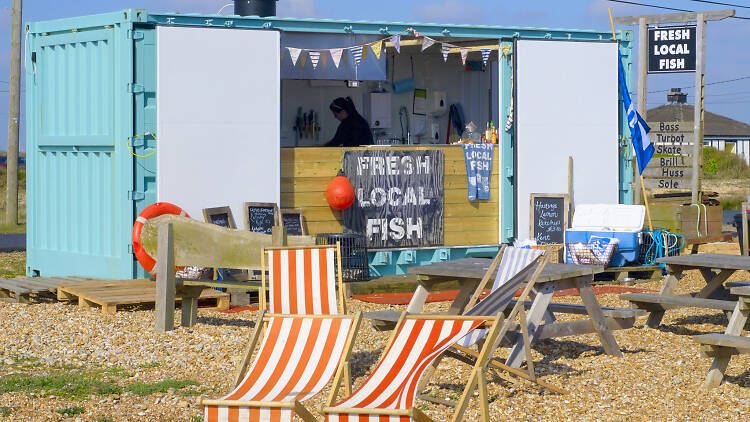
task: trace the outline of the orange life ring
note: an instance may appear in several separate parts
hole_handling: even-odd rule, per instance
[[[157,202],[145,208],[137,217],[133,227],[132,236],[132,241],[134,253],[138,261],[145,270],[154,276],[156,275],[154,271],[155,261],[145,250],[142,245],[140,240],[143,227],[146,222],[152,218],[166,214],[171,214],[189,217],[187,213],[179,207],[173,204],[165,202]]]

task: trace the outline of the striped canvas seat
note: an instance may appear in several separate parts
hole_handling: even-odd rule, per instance
[[[539,258],[544,254],[543,250],[507,247],[503,254],[492,289],[491,293],[463,315],[493,315],[504,310],[520,287],[531,278],[534,271],[539,264]],[[458,344],[464,347],[471,347],[488,334],[486,329],[477,329],[459,341]]]
[[[421,413],[413,407],[421,377],[426,368],[444,351],[465,335],[487,320],[492,320],[492,317],[470,319],[446,316],[433,319],[429,316],[402,316],[395,335],[376,368],[357,391],[334,406],[325,408],[326,421],[335,422],[374,421],[403,422],[414,420],[414,412]],[[386,409],[400,411],[397,415],[385,415],[389,412],[378,412]]]
[[[335,258],[339,246],[333,246],[316,246],[293,248],[268,248],[264,250],[264,261],[267,254],[268,272],[269,303],[267,304],[268,312],[282,314],[307,314],[311,315],[340,314],[346,314],[343,298],[337,296],[337,283],[339,287],[339,295],[343,294],[340,275],[336,277]],[[265,296],[261,295],[261,308],[265,309]],[[266,281],[264,272],[263,279],[263,288],[265,289]]]
[[[307,400],[325,388],[342,361],[346,360],[351,349],[350,345],[360,317],[337,316],[319,317],[274,315],[266,319],[267,325],[264,337],[254,362],[235,389],[220,400],[204,400],[205,411],[203,419],[207,422],[248,422],[252,421],[291,422],[295,412],[304,414],[305,409],[299,410],[300,402]]]

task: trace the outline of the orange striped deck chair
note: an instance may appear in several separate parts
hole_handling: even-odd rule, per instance
[[[479,389],[479,395],[483,421],[489,421],[485,372],[487,362],[491,356],[491,348],[503,319],[502,313],[492,317],[433,315],[407,315],[403,312],[381,360],[371,374],[355,392],[333,406],[338,388],[332,389],[327,407],[323,409],[327,422],[407,422],[412,421],[425,422],[433,420],[413,405],[419,392],[420,378],[433,361],[447,349],[475,329],[492,326],[488,335],[488,340],[471,374],[462,396],[454,412],[452,421],[460,421],[476,385]]]
[[[361,312],[355,316],[335,315],[289,315],[267,314],[262,311],[243,358],[233,391],[219,400],[202,400],[205,422],[291,422],[295,414],[308,422],[317,420],[301,403],[322,391],[336,373],[337,384],[343,380],[344,365],[349,359],[355,334],[361,322]],[[253,364],[248,364],[262,329],[265,333]]]
[[[334,245],[264,248],[262,256],[262,268],[268,267],[268,276],[262,271],[262,285],[260,297],[260,308],[276,314],[308,314],[313,315],[346,314],[343,285],[341,275],[340,247],[339,243]],[[268,285],[269,297],[267,302],[265,295],[266,284]]]

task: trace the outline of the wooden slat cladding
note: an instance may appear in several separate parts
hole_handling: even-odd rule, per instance
[[[444,155],[444,245],[449,246],[494,244],[498,243],[499,185],[498,177],[499,149],[495,148],[491,185],[491,200],[468,202],[465,164],[462,148],[455,146],[404,146],[399,149],[426,150],[441,149]],[[302,208],[311,235],[327,232],[340,232],[342,228],[342,213],[330,208],[325,198],[325,189],[340,168],[344,148],[281,148],[281,208]],[[347,149],[366,149],[363,147]]]

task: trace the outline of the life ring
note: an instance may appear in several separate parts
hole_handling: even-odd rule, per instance
[[[146,222],[151,219],[166,214],[170,214],[184,216],[189,218],[189,215],[179,207],[173,204],[165,202],[157,202],[145,208],[137,217],[133,227],[132,236],[132,242],[134,253],[138,261],[144,269],[152,275],[156,275],[154,270],[155,262],[154,258],[149,255],[143,247],[140,240],[142,230]]]

